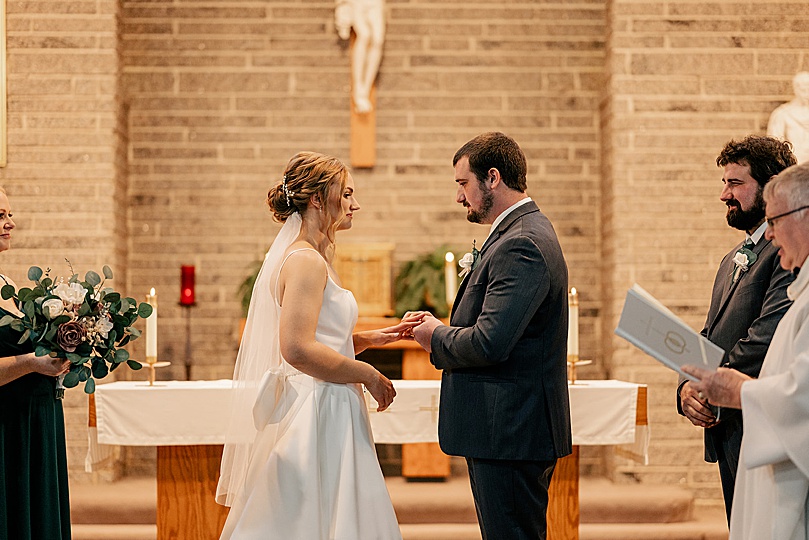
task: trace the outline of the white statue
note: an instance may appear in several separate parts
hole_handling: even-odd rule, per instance
[[[795,99],[779,106],[771,113],[766,134],[780,139],[789,141],[793,147],[793,151],[799,163],[809,161],[809,72],[804,71],[796,74],[793,80],[793,87],[795,95]]]
[[[376,78],[381,61],[385,32],[384,0],[336,0],[335,19],[335,25],[339,36],[343,39],[348,39],[353,28],[356,36],[352,54],[352,73],[353,99],[356,111],[360,113],[367,113],[373,109],[370,99],[370,93],[373,83]]]

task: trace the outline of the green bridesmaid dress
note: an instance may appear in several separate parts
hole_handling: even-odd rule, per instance
[[[0,387],[0,540],[67,540],[71,539],[64,418],[61,400],[55,400],[55,378],[35,373],[31,373]],[[21,334],[6,326],[0,328],[0,358],[31,352],[31,343],[17,344]],[[8,313],[0,307],[0,317]]]

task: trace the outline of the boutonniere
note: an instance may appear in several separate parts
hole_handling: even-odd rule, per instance
[[[738,279],[742,272],[746,272],[749,268],[757,259],[757,255],[747,247],[742,247],[737,251],[732,260],[733,260],[735,266],[733,274],[733,279],[734,283]]]
[[[467,253],[460,259],[459,264],[463,270],[459,273],[459,277],[463,278],[467,275],[474,270],[480,259],[480,253],[475,246],[475,242],[473,239],[473,245],[471,253]]]

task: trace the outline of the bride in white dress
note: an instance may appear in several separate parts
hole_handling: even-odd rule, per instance
[[[353,213],[359,209],[354,193],[353,179],[344,164],[334,157],[304,151],[290,159],[281,182],[270,190],[267,200],[276,220],[285,222],[266,257],[255,286],[243,338],[235,366],[233,410],[217,488],[217,502],[231,507],[221,539],[337,540],[376,540],[401,539],[397,521],[377,459],[361,384],[378,401],[380,411],[388,407],[396,394],[390,381],[369,364],[354,359],[356,352],[407,337],[418,321],[415,315],[390,328],[352,334],[357,318],[357,305],[351,292],[341,287],[330,263],[336,231],[351,228]]]

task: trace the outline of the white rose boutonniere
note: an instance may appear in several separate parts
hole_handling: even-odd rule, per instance
[[[475,267],[480,259],[480,255],[479,251],[475,248],[475,242],[473,239],[473,245],[472,252],[465,254],[460,260],[458,264],[462,269],[460,273],[459,272],[459,277],[463,278],[467,276]]]
[[[746,247],[743,247],[737,251],[732,260],[733,260],[735,266],[733,274],[733,283],[740,277],[741,273],[748,271],[750,267],[757,259],[757,255]]]

